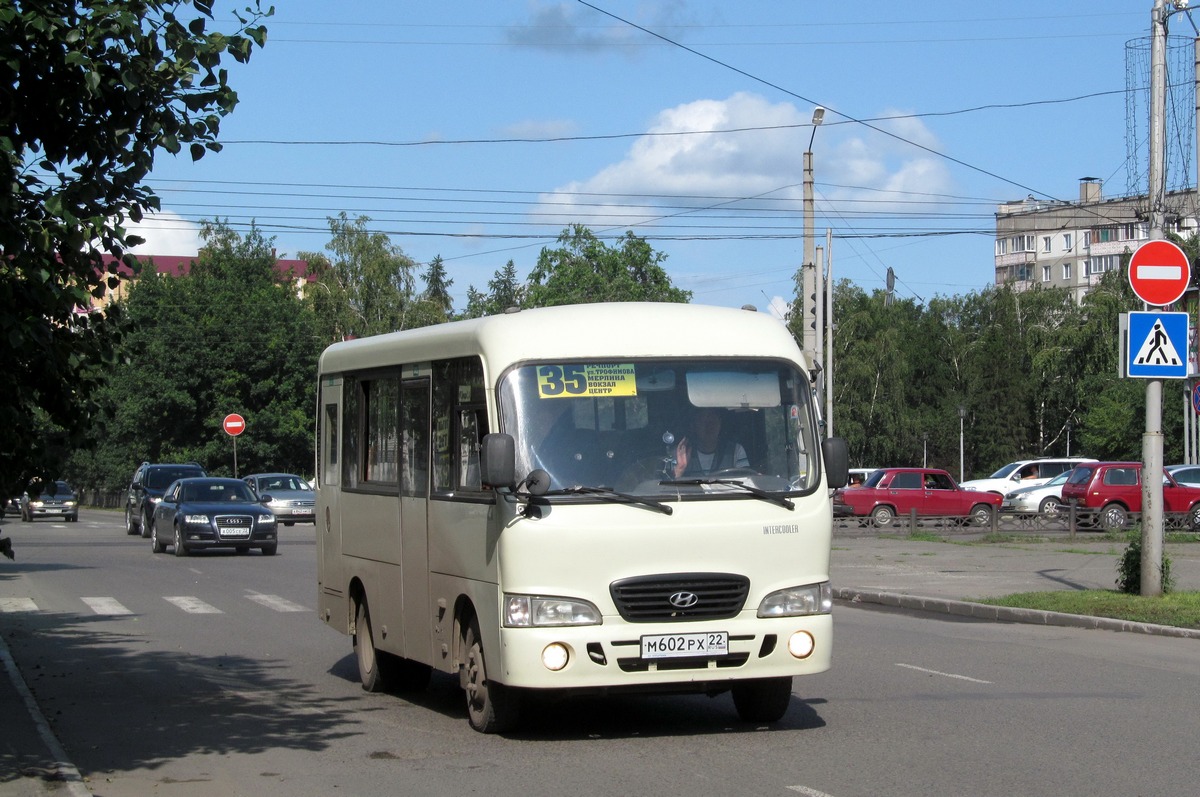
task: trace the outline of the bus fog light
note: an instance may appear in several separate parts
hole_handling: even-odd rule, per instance
[[[545,667],[552,671],[560,671],[566,666],[569,660],[569,652],[567,647],[561,643],[551,643],[544,648],[542,652],[542,661]]]
[[[794,657],[800,659],[804,659],[810,656],[813,652],[815,648],[815,641],[811,634],[806,631],[797,631],[790,636],[788,642],[788,649],[790,654]]]

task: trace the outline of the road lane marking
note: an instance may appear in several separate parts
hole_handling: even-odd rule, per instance
[[[26,598],[0,598],[0,613],[35,612],[39,610],[37,605],[32,599]]]
[[[134,614],[114,598],[108,597],[82,597],[81,600],[92,609],[94,613],[101,615],[129,615]]]
[[[993,682],[977,679],[962,675],[942,672],[913,665],[901,663],[896,663],[896,666],[913,670],[939,676],[968,681],[969,682],[983,684],[990,684]]]
[[[203,601],[193,596],[174,596],[172,597],[164,597],[164,599],[186,612],[196,614],[222,614],[222,611]]]
[[[279,596],[275,595],[256,593],[250,593],[247,597],[251,600],[275,611],[280,612],[298,612],[309,611],[306,607],[299,605]]]
[[[831,797],[833,796],[824,792],[804,786],[799,785],[787,786],[788,790],[800,793],[806,797]]]

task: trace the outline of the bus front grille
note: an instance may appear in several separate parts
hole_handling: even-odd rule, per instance
[[[641,576],[621,580],[610,584],[610,593],[622,618],[629,622],[680,622],[732,618],[741,611],[749,590],[749,579],[741,575],[718,573],[691,573]]]

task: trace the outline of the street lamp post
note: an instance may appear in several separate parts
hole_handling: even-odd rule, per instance
[[[1070,458],[1071,444],[1071,434],[1073,427],[1073,422],[1069,419],[1065,423],[1066,435],[1066,456]]]
[[[815,257],[815,237],[813,167],[812,148],[817,127],[822,123],[825,111],[823,107],[816,107],[813,113],[812,122],[813,127],[808,148],[803,154],[803,199],[804,221],[804,261],[801,268],[802,274],[802,295],[800,304],[801,308],[815,308],[817,285]],[[819,362],[820,354],[816,342],[816,330],[810,323],[805,312],[802,321],[802,339],[804,352],[812,364]]]
[[[966,414],[966,410],[965,406],[960,404],[958,407],[958,414],[960,422],[960,479],[959,477],[960,484],[964,479],[964,423]]]

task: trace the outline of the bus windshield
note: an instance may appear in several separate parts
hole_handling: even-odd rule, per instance
[[[584,487],[601,487],[635,495],[663,497],[694,494],[738,494],[737,485],[775,492],[807,492],[819,482],[820,452],[808,382],[792,364],[778,361],[691,359],[646,361],[625,359],[612,361],[548,362],[522,365],[509,371],[500,382],[500,418],[502,430],[515,438],[518,479],[539,468],[550,474],[550,491]]]

